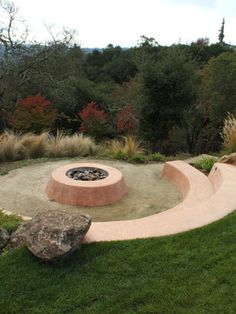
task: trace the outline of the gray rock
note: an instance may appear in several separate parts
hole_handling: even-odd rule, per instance
[[[10,237],[7,230],[5,228],[1,227],[0,228],[0,250],[4,248],[8,243]]]
[[[36,256],[45,261],[53,261],[66,256],[78,248],[81,241],[89,229],[91,222],[91,218],[89,215],[72,213],[61,210],[50,210],[43,213],[37,214],[34,218],[20,226],[13,235],[11,241],[15,247],[24,244],[26,244],[29,250]]]
[[[26,244],[25,234],[27,230],[28,229],[24,225],[28,223],[23,223],[19,225],[15,232],[12,233],[10,239],[8,247],[9,249],[13,249],[17,248]]]

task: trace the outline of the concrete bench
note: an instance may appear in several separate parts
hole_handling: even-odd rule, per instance
[[[162,172],[162,176],[166,177],[176,185],[183,195],[184,203],[190,203],[190,204],[204,201],[210,197],[213,193],[213,189],[212,185],[207,176],[206,176],[201,172],[195,168],[183,161],[174,161],[170,162],[166,162]]]
[[[183,202],[168,210],[158,214],[139,219],[122,221],[102,222],[93,223],[89,231],[83,242],[92,242],[103,241],[120,240],[153,237],[175,234],[203,226],[219,219],[236,209],[236,167],[230,165],[218,163],[215,164],[208,178],[196,169],[182,161],[173,161],[165,164],[163,171],[163,175],[170,179],[178,186],[184,197]]]

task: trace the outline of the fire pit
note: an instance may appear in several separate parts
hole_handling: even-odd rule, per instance
[[[74,168],[67,171],[66,175],[70,178],[75,179],[73,180],[90,181],[94,181],[101,180],[107,177],[108,175],[108,174],[105,170],[97,168],[91,167],[81,167],[77,168]]]
[[[127,189],[124,179],[120,171],[112,167],[103,165],[90,163],[78,163],[74,164],[71,164],[57,168],[52,173],[46,188],[46,193],[50,199],[63,204],[69,205],[92,206],[98,206],[107,205],[118,201],[126,195]]]

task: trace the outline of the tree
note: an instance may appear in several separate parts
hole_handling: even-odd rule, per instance
[[[222,129],[223,125],[223,121],[227,116],[228,112],[235,114],[236,112],[236,92],[235,94],[236,86],[236,52],[227,52],[221,54],[215,58],[211,58],[207,65],[203,68],[202,73],[202,90],[203,94],[202,97],[206,107],[209,116],[208,135],[208,141],[210,149],[215,150],[220,148],[221,140],[219,134]]]
[[[211,58],[207,65],[203,68],[202,75],[202,89],[204,93],[204,98],[207,102],[208,106],[208,109],[211,114],[213,119],[219,122],[226,118],[228,112],[232,112],[232,113],[236,111],[236,95],[235,91],[236,87],[236,52],[227,52],[222,54],[215,58]]]
[[[218,35],[219,42],[222,46],[224,43],[224,37],[225,37],[224,33],[225,19],[223,18],[221,27],[219,31],[219,37]]]
[[[161,59],[160,59],[154,63],[152,62],[145,67],[143,74],[143,97],[140,110],[140,123],[141,131],[144,137],[153,144],[157,142],[161,143],[168,138],[170,130],[174,127],[182,125],[184,111],[194,103],[196,99],[197,72],[195,64],[189,59],[184,50],[179,47],[171,47],[167,52],[163,53]]]
[[[15,63],[17,57],[21,57],[24,49],[24,45],[28,36],[28,28],[26,25],[24,20],[18,17],[19,13],[18,9],[13,2],[6,0],[0,0],[0,11],[1,15],[0,30],[0,42],[3,47],[3,55],[1,59],[1,66],[6,67],[11,62]]]
[[[119,46],[114,47],[114,46],[110,44],[106,48],[101,51],[95,50],[87,56],[87,68],[86,66],[88,77],[95,82],[108,81],[113,81],[116,83],[121,84],[130,80],[130,78],[134,77],[137,71],[137,68],[130,55],[128,51],[124,50]]]
[[[0,48],[2,52],[2,56],[0,56],[0,130],[7,127],[7,112],[14,112],[16,105],[20,99],[27,97],[27,95],[34,95],[40,93],[53,101],[53,103],[59,104],[71,97],[67,91],[65,94],[65,87],[64,92],[63,96],[58,103],[58,94],[62,94],[61,90],[62,86],[70,85],[66,82],[71,80],[71,77],[76,78],[81,81],[81,78],[85,77],[84,69],[84,61],[83,54],[80,47],[73,45],[74,35],[74,31],[63,30],[62,34],[62,38],[58,39],[53,33],[51,28],[48,29],[52,36],[52,41],[44,45],[27,42],[28,29],[23,20],[18,18],[19,12],[13,3],[7,0],[0,0],[1,25],[0,30]],[[78,97],[74,97],[73,103],[78,103]],[[77,106],[77,110],[73,112],[75,115],[79,108]],[[89,97],[85,102],[92,100]],[[67,103],[63,103],[65,108]]]
[[[209,123],[209,118],[205,104],[203,103],[198,99],[197,99],[195,103],[194,103],[188,108],[184,111],[183,120],[183,127],[186,144],[187,149],[190,154],[199,153],[206,151],[207,153],[207,146],[203,147],[204,143],[205,131]]]
[[[12,98],[14,98],[13,103],[17,101],[17,96],[11,91],[16,87],[23,82],[21,80],[14,81],[15,71],[11,76],[12,72],[9,70],[14,67],[17,62],[22,58],[24,49],[24,45],[26,41],[28,34],[28,28],[25,23],[22,19],[18,18],[18,10],[12,1],[4,0],[0,0],[0,13],[1,17],[0,26],[0,49],[1,53],[0,62],[0,130],[7,126],[6,119],[6,114],[11,103]],[[11,85],[12,90],[9,90],[9,82]],[[21,68],[20,73],[23,74],[22,70]]]
[[[144,35],[142,35],[137,45],[137,46],[132,49],[131,48],[131,53],[133,56],[134,61],[138,69],[141,70],[143,66],[151,61],[155,61],[160,51],[164,48],[160,46],[159,46],[158,42],[152,37],[148,37]]]
[[[193,42],[190,46],[185,45],[186,52],[188,52],[192,57],[199,65],[201,69],[212,57],[216,57],[222,53],[225,52],[232,52],[233,50],[232,46],[226,45],[222,45],[219,43],[208,45],[207,46],[207,41],[205,42],[200,40],[200,43],[199,40],[197,42]]]
[[[43,131],[51,129],[52,126],[57,117],[57,110],[53,108],[52,103],[39,94],[34,96],[29,96],[23,99],[18,102],[14,113],[9,115],[9,119],[10,123],[13,127],[19,131],[22,131],[39,133]]]
[[[209,38],[205,37],[206,38],[198,38],[196,41],[191,43],[191,45],[202,46],[200,47],[207,46],[209,45]]]

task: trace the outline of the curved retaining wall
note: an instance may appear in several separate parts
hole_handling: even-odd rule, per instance
[[[88,233],[84,239],[84,242],[90,242],[131,239],[140,238],[154,237],[175,234],[203,226],[219,219],[236,209],[236,167],[225,164],[216,163],[209,176],[209,179],[199,171],[182,161],[173,161],[165,164],[163,171],[163,175],[167,177],[175,183],[180,189],[185,197],[184,201],[173,208],[161,213],[144,218],[128,221],[101,222],[93,223]]]
[[[188,202],[200,202],[205,200],[209,198],[213,194],[213,190],[212,185],[207,176],[206,176],[201,172],[195,168],[186,163],[182,161],[174,161],[170,162],[166,162],[162,172],[162,176],[166,177],[176,185],[181,192],[183,196],[184,201],[177,206],[185,204]]]

